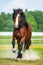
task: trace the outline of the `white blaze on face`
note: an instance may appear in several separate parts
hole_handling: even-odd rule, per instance
[[[18,28],[18,19],[19,15],[18,13],[15,21],[15,27]]]

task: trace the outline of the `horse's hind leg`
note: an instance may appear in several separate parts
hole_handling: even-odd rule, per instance
[[[28,50],[31,44],[31,40],[26,40],[25,43],[25,49],[27,49]]]
[[[25,43],[25,58],[28,59],[29,57],[29,55],[27,54],[29,54],[28,50],[31,44],[31,41],[30,40],[26,40]]]

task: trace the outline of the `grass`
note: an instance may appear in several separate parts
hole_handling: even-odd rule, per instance
[[[4,45],[11,44],[12,40],[13,39],[0,39],[0,45],[3,45],[6,44]],[[43,40],[32,40],[31,43],[34,44],[43,44]]]
[[[12,39],[12,36],[0,36],[0,39]]]
[[[37,52],[40,57],[43,58],[43,48],[32,48],[33,50]]]
[[[32,36],[32,38],[43,38],[43,36]]]
[[[0,45],[3,44],[11,44],[12,40],[12,36],[0,36]],[[43,44],[43,40],[32,40],[32,44]],[[43,36],[32,36],[32,39],[43,38]]]
[[[0,39],[12,39],[12,36],[0,36]],[[43,38],[43,36],[32,36],[32,38]]]
[[[10,44],[11,45],[12,40],[10,39],[0,39],[0,45],[9,45]]]
[[[20,60],[8,59],[0,58],[0,65],[43,65],[43,59],[42,59],[35,61],[30,61],[22,60],[24,61]]]
[[[32,44],[43,44],[43,40],[32,40]]]

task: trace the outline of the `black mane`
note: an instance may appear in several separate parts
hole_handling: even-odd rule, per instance
[[[25,14],[23,13],[22,9],[14,9],[16,10],[12,10],[14,11],[13,14],[13,19],[14,21],[14,17],[19,13],[20,10],[21,14],[20,12],[21,17],[20,15],[21,21],[19,25],[19,28],[23,26],[25,26],[27,30],[28,26],[28,24],[26,20]]]

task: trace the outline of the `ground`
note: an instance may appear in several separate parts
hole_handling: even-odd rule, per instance
[[[36,52],[37,52],[37,53],[40,58],[41,59],[35,60],[31,61],[33,60],[29,61],[31,60],[16,60],[9,58],[3,58],[3,56],[8,55],[8,56],[12,55],[12,56],[14,55],[10,54],[11,51],[9,53],[10,48],[11,49],[11,45],[12,37],[10,36],[0,36],[0,65],[43,65],[43,39],[42,41],[43,37],[43,36],[38,37],[40,36],[32,37],[33,41],[32,39],[32,45],[30,47],[30,51],[31,49]],[[39,41],[39,39],[40,39],[40,40]]]
[[[43,65],[43,59],[42,59],[35,61],[29,61],[23,60],[25,61],[20,60],[8,59],[4,59],[0,58],[0,65]]]

